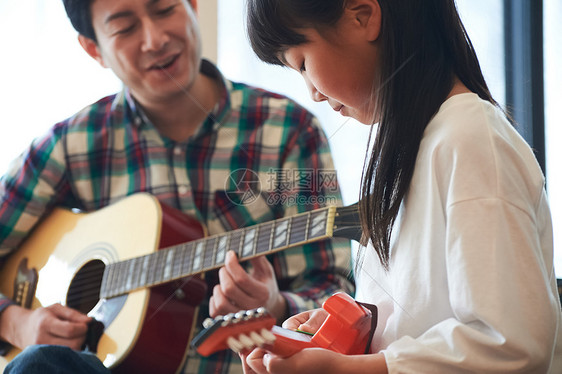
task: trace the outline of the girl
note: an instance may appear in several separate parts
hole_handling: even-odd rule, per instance
[[[472,45],[461,22],[453,0],[248,0],[248,31],[253,49],[264,62],[287,66],[301,73],[315,101],[327,101],[333,109],[369,125],[376,124],[373,148],[364,169],[360,209],[365,242],[356,266],[357,300],[379,306],[379,320],[369,355],[347,356],[320,349],[306,349],[285,360],[256,348],[245,359],[247,373],[489,373],[507,372],[562,373],[562,318],[553,265],[552,229],[543,176],[531,150],[514,129],[489,92]],[[314,332],[326,316],[320,311],[301,314],[288,320],[284,326]]]

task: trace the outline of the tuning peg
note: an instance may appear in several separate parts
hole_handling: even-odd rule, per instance
[[[244,349],[244,347],[237,339],[233,337],[229,337],[226,342],[229,348],[232,350],[236,353],[238,353]]]
[[[263,338],[267,343],[272,344],[276,339],[275,335],[270,331],[264,328],[264,329],[261,330],[260,333]]]
[[[203,322],[203,326],[205,329],[209,328],[213,325],[214,321],[214,319],[210,318],[206,318]]]
[[[254,315],[258,317],[264,316],[267,312],[266,308],[262,307],[258,307],[260,308],[255,309]]]
[[[249,335],[249,336],[257,346],[262,347],[267,343],[267,340],[261,336],[261,335],[254,331],[252,331]]]
[[[223,322],[222,322],[221,326],[227,326],[233,322],[235,315],[234,313],[230,313],[222,317]]]
[[[256,344],[254,342],[250,337],[244,334],[240,334],[238,337],[238,341],[247,349],[251,349],[251,348],[255,347]]]

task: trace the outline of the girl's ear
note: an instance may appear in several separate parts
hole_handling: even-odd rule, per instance
[[[374,41],[378,39],[381,27],[381,9],[378,0],[346,0],[346,10],[352,18],[354,23],[365,31],[365,35],[368,41]]]
[[[99,47],[95,41],[89,38],[79,34],[78,39],[80,44],[85,51],[103,67],[105,68],[107,67],[104,62]]]

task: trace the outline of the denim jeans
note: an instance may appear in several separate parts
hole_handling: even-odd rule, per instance
[[[75,351],[65,346],[45,345],[34,345],[26,348],[9,363],[4,372],[8,374],[17,374],[21,373],[32,374],[38,373],[45,374],[110,374],[110,370],[106,368],[100,360],[93,353]]]

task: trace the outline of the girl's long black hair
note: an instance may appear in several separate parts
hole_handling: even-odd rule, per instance
[[[360,213],[364,239],[371,241],[384,267],[389,268],[391,233],[401,204],[407,192],[412,179],[416,158],[424,130],[452,89],[456,77],[470,90],[483,99],[498,105],[491,95],[483,76],[475,51],[458,14],[454,0],[378,0],[382,16],[381,32],[378,41],[380,45],[379,82],[374,82],[377,89],[373,94],[374,106],[379,111],[379,124],[370,156],[364,165],[361,190]],[[283,65],[280,57],[287,48],[306,43],[306,38],[297,31],[301,28],[309,27],[320,29],[337,24],[345,8],[346,0],[247,0],[247,31],[253,49],[260,59],[270,64]]]

